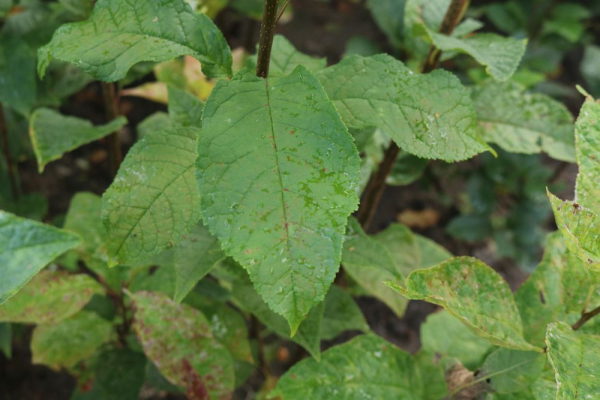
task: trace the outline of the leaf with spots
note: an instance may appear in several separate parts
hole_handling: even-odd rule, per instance
[[[296,364],[285,374],[280,379],[272,395],[279,395],[282,400],[337,400],[390,399],[422,400],[424,383],[414,359],[410,355],[375,335],[361,335],[343,344],[331,348],[323,353],[320,363],[313,359],[306,359]]]
[[[233,361],[228,351],[214,338],[210,324],[201,312],[186,305],[179,305],[165,295],[152,292],[138,292],[131,295],[135,311],[133,327],[146,355],[157,367],[165,378],[175,385],[185,387],[188,399],[230,399],[232,395],[234,379]]]
[[[389,281],[388,285],[407,298],[415,300],[423,300],[441,306],[464,323],[476,334],[499,346],[520,350],[535,351],[542,352],[541,348],[532,345],[523,338],[523,328],[520,316],[512,294],[508,285],[503,278],[483,262],[469,257],[457,257],[427,269],[417,270],[411,273],[406,280],[404,287]]]
[[[556,400],[589,399],[600,398],[600,381],[598,377],[600,373],[600,366],[597,362],[600,358],[600,336],[581,334],[572,330],[570,326],[561,322],[549,324],[545,340],[548,347],[548,357],[553,367],[558,390],[556,394]]]
[[[502,348],[498,348],[489,355],[482,366],[479,376],[487,381],[494,390],[499,393],[513,393],[523,391],[532,385],[539,377],[546,362],[546,356],[537,352],[524,351]]]
[[[33,364],[43,364],[55,369],[74,367],[78,362],[92,356],[99,347],[111,339],[113,331],[113,325],[93,312],[81,310],[78,314],[54,324],[39,325],[34,329],[31,342],[32,360]]]
[[[472,101],[467,90],[453,74],[440,70],[427,74],[415,74],[398,61],[387,55],[378,55],[371,57],[363,57],[354,55],[346,58],[339,63],[320,72],[318,76],[327,93],[338,109],[344,122],[348,127],[357,129],[373,126],[380,128],[390,135],[400,148],[419,157],[431,159],[441,159],[450,162],[464,160],[490,149],[478,135],[476,114]]]
[[[190,55],[202,62],[202,71],[209,77],[231,76],[232,59],[230,50],[222,34],[206,15],[194,12],[184,0],[99,0],[95,5],[91,17],[87,21],[65,24],[57,30],[49,43],[38,50],[38,74],[43,76],[50,62],[54,58],[75,64],[98,80],[109,82],[123,79],[132,66],[143,61],[167,61],[183,55]]]
[[[107,246],[110,266],[140,262],[158,254],[167,248],[175,246],[196,224],[200,216],[200,197],[195,177],[194,163],[196,158],[196,139],[199,129],[191,127],[182,127],[173,123],[161,129],[148,134],[132,147],[122,164],[112,184],[103,196],[103,210],[102,217],[107,230]]]
[[[104,294],[102,286],[89,276],[81,274],[70,274],[63,271],[53,272],[46,270],[36,275],[23,289],[4,304],[0,306],[0,321],[6,321],[31,324],[54,324],[75,314],[87,304],[94,294]]]
[[[204,221],[219,240],[224,251],[247,269],[258,292],[272,309],[287,318],[293,335],[311,308],[322,301],[339,268],[343,234],[349,214],[356,209],[358,201],[355,189],[358,182],[360,160],[352,139],[318,80],[304,67],[298,66],[290,75],[265,80],[254,76],[246,69],[229,82],[219,81],[205,105],[202,120],[203,129],[199,136],[198,179],[202,196],[201,205]]]
[[[43,172],[45,166],[50,162],[61,158],[64,153],[71,151],[83,145],[102,138],[118,130],[127,124],[127,119],[121,116],[105,125],[95,126],[88,120],[68,116],[64,116],[58,112],[47,108],[39,108],[31,116],[29,129],[32,145],[37,159],[39,173]]]
[[[80,243],[80,239],[74,234],[45,224],[22,218],[0,210],[0,277],[0,305],[20,290],[29,280],[50,262],[68,250],[77,247]]]
[[[497,82],[491,80],[472,88],[471,95],[477,112],[480,130],[484,139],[497,144],[505,150],[510,152],[531,154],[545,152],[555,159],[571,162],[575,162],[575,148],[573,119],[568,109],[561,103],[542,93],[531,93],[525,92],[523,87],[514,82]]]

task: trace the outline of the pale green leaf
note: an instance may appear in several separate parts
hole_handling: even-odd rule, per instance
[[[415,300],[422,300],[442,306],[464,323],[476,334],[499,346],[520,350],[537,351],[543,351],[524,340],[521,319],[512,294],[508,285],[503,278],[483,262],[470,257],[457,257],[431,268],[413,271],[406,280],[406,288],[392,282],[387,283],[393,288],[407,298]]]
[[[113,330],[112,324],[99,316],[95,312],[83,311],[71,317],[54,324],[39,325],[34,329],[31,342],[32,360],[33,364],[44,364],[54,369],[74,367],[76,363],[92,356],[100,346],[110,340]]]
[[[420,372],[411,356],[388,342],[374,335],[361,335],[346,343],[333,347],[323,353],[321,361],[306,359],[296,364],[281,377],[273,394],[277,394],[284,400],[306,399],[317,400],[338,400],[389,399],[422,400],[423,383]]]
[[[36,274],[50,262],[68,250],[77,247],[80,243],[80,239],[75,235],[63,230],[44,224],[21,218],[0,210],[0,277],[0,305],[12,296]]]
[[[547,236],[544,256],[542,260],[528,279],[515,293],[515,300],[520,312],[524,329],[524,337],[533,344],[543,346],[545,335],[545,328],[549,323],[566,319],[568,314],[572,312],[581,313],[586,306],[589,296],[596,288],[599,282],[590,272],[580,260],[567,250],[561,233],[555,232]]]
[[[45,270],[36,275],[23,289],[0,307],[0,321],[6,321],[33,324],[54,324],[75,314],[87,304],[94,294],[104,294],[102,286],[88,275],[78,274],[69,274],[63,271],[52,272]]]
[[[421,327],[421,335],[422,351],[442,357],[457,358],[463,365],[472,370],[479,367],[492,346],[488,341],[474,334],[466,325],[446,311],[442,311],[429,315]]]
[[[175,301],[181,302],[197,283],[201,279],[220,261],[226,257],[221,249],[219,243],[203,224],[198,223],[191,231],[178,245],[174,250],[174,265],[176,278],[175,285]]]
[[[483,139],[496,143],[505,150],[515,153],[524,153],[531,154],[543,151],[556,159],[571,162],[575,162],[575,148],[573,119],[567,108],[561,103],[544,94],[524,92],[524,88],[515,82],[495,82],[491,80],[472,88],[471,94],[476,109]]]
[[[355,210],[358,201],[355,190],[357,184],[360,160],[352,139],[318,80],[304,67],[298,66],[290,75],[263,80],[244,70],[230,82],[218,82],[205,106],[202,119],[203,129],[199,136],[198,179],[202,196],[203,217],[210,230],[218,237],[225,252],[247,269],[258,292],[275,312],[285,316],[294,332],[313,306],[322,301],[339,267],[343,234],[348,215]]]
[[[271,75],[275,74],[284,75],[290,74],[298,65],[302,65],[311,71],[315,72],[326,68],[326,59],[313,57],[302,53],[296,49],[290,41],[281,35],[274,35],[273,44],[271,52],[271,56],[269,74]],[[249,58],[249,66],[254,68],[256,65],[256,56]]]
[[[440,159],[447,161],[458,161],[463,160],[489,149],[479,136],[477,128],[476,114],[467,90],[456,77],[448,72],[439,70],[428,74],[415,74],[398,61],[387,55],[379,55],[371,57],[350,56],[339,63],[320,72],[319,77],[327,93],[336,106],[345,124],[350,128],[362,128],[374,125],[384,130],[405,151],[423,158]]]
[[[30,135],[33,148],[37,159],[39,173],[43,172],[45,165],[52,161],[59,159],[67,152],[71,151],[83,145],[94,141],[104,137],[120,129],[127,124],[127,119],[121,116],[107,124],[103,125],[95,126],[88,120],[63,115],[56,111],[45,108],[38,108],[32,115],[30,121]]]
[[[213,336],[211,326],[202,313],[186,305],[179,305],[163,294],[148,292],[139,292],[131,295],[135,308],[133,327],[146,355],[158,368],[165,377],[172,383],[186,388],[186,393],[189,398],[231,398],[234,380],[233,361],[229,353]]]
[[[454,51],[467,54],[471,56],[479,63],[486,66],[486,71],[495,79],[501,81],[506,81],[513,75],[519,65],[525,51],[527,44],[527,39],[521,39],[507,38],[491,33],[487,33],[477,34],[463,39],[444,35],[423,27],[435,46],[442,51]]]
[[[202,101],[191,93],[173,86],[169,85],[168,88],[169,114],[174,121],[184,126],[194,126],[200,128],[202,111],[204,105]]]
[[[38,50],[38,73],[42,77],[51,59],[55,58],[75,64],[97,79],[109,82],[123,79],[134,64],[144,61],[162,62],[184,55],[192,56],[201,62],[203,73],[210,77],[230,76],[232,60],[230,50],[222,34],[206,15],[194,12],[184,0],[99,0],[95,5],[90,19],[83,22],[65,24],[55,32],[52,41]]]
[[[19,36],[8,34],[0,35],[0,102],[24,115],[28,115],[35,102],[36,92],[35,67],[35,57],[34,53],[26,43]]]
[[[480,376],[486,378],[486,380],[495,391],[499,393],[512,393],[524,390],[535,382],[540,375],[544,366],[546,359],[545,355],[537,352],[522,351],[503,348],[498,348],[487,357],[481,369]]]
[[[150,115],[138,124],[136,128],[137,128],[138,140],[150,133],[160,131],[169,127],[171,123],[171,119],[168,114],[160,111]]]
[[[165,128],[147,135],[130,150],[122,164],[113,183],[103,195],[103,210],[102,217],[107,230],[107,245],[109,257],[109,265],[128,264],[142,261],[158,254],[166,248],[175,246],[196,224],[200,216],[199,204],[200,198],[195,178],[196,138],[199,131],[192,127],[183,127],[172,124]]]
[[[413,270],[421,268],[421,253],[417,242],[416,237],[410,229],[404,225],[400,224],[394,223],[373,237],[377,242],[386,247],[394,262],[395,269],[401,276],[405,277],[409,275]]]
[[[579,172],[576,183],[576,202],[597,214],[600,214],[600,188],[599,184],[600,178],[600,101],[594,101],[592,98],[588,97],[582,107],[580,113],[579,117],[576,122],[576,147],[577,163],[579,167]],[[600,253],[595,254],[600,258]]]
[[[450,252],[440,245],[434,241],[418,234],[414,234],[415,240],[420,251],[421,256],[420,263],[420,268],[422,269],[431,267],[440,263],[450,259],[454,256]]]
[[[349,330],[366,332],[370,329],[360,309],[354,300],[351,295],[337,285],[332,285],[327,294],[324,301],[325,305],[320,335],[322,340],[329,340],[333,339],[343,332]]]
[[[548,347],[548,357],[555,371],[555,377],[558,389],[555,400],[590,399],[600,398],[599,362],[600,356],[600,336],[580,334],[573,331],[570,326],[561,322],[549,324],[545,341]]]

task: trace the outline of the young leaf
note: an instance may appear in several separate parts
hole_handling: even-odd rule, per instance
[[[75,149],[83,145],[104,137],[120,129],[127,124],[127,119],[121,116],[107,124],[99,126],[92,125],[90,121],[74,117],[64,116],[58,112],[47,108],[39,108],[32,115],[30,121],[30,135],[34,151],[37,159],[39,173],[43,172],[45,165],[52,161],[59,159],[65,153]]]
[[[39,325],[34,329],[31,342],[32,360],[33,364],[43,364],[55,369],[70,368],[80,361],[92,356],[96,350],[110,339],[113,332],[112,324],[93,312],[82,311],[77,314],[55,324]]]
[[[221,249],[219,244],[215,237],[211,235],[207,228],[202,223],[198,223],[192,230],[178,245],[174,250],[174,264],[176,279],[175,293],[174,298],[176,302],[181,302],[194,287],[217,263],[225,258],[225,255]]]
[[[35,67],[35,55],[29,46],[25,43],[21,37],[9,34],[2,34],[0,37],[0,102],[10,107],[24,115],[28,115],[35,102],[36,92]]]
[[[569,400],[578,398],[585,399],[592,399],[600,397],[600,383],[598,379],[599,371],[598,359],[600,359],[600,337],[591,335],[575,333],[570,326],[561,322],[549,324],[545,341],[548,347],[548,358],[555,371],[555,377],[558,390],[556,394],[556,400]]]
[[[325,351],[320,362],[310,359],[306,359],[296,364],[281,377],[272,395],[279,395],[284,400],[304,399],[319,400],[356,400],[368,398],[379,399],[399,399],[414,400],[421,399],[422,382],[418,369],[410,355],[375,335],[361,335],[348,342]]]
[[[202,111],[204,105],[202,101],[189,92],[185,91],[169,85],[168,88],[169,110],[169,114],[173,121],[184,126],[192,126],[200,128]]]
[[[185,387],[188,398],[230,398],[233,390],[234,373],[231,355],[213,336],[210,324],[200,312],[186,305],[179,305],[163,294],[148,292],[138,292],[131,295],[135,310],[133,327],[146,355],[169,381],[176,385]]]
[[[440,159],[450,162],[464,160],[489,149],[478,135],[476,116],[473,104],[466,89],[454,75],[440,70],[425,75],[415,74],[398,61],[387,55],[377,55],[372,57],[350,56],[339,63],[319,72],[319,78],[327,93],[338,109],[345,124],[350,128],[364,128],[372,125],[383,129],[405,151],[423,158]]]
[[[55,58],[75,64],[98,80],[109,82],[123,79],[134,64],[144,61],[162,62],[184,55],[191,55],[202,63],[203,72],[210,77],[230,76],[232,60],[230,50],[222,34],[209,18],[203,14],[194,12],[184,0],[98,0],[88,21],[66,24],[62,26],[55,32],[52,41],[38,50],[38,73],[42,78],[51,60]]]
[[[289,75],[298,65],[302,65],[311,71],[315,72],[326,68],[326,59],[312,57],[302,53],[297,50],[288,39],[281,35],[274,35],[271,53],[270,68],[269,72],[272,76],[273,74],[282,75]],[[256,56],[249,58],[249,66],[256,66]]]
[[[519,65],[525,51],[527,43],[527,39],[520,40],[512,38],[507,38],[491,33],[486,33],[478,34],[463,39],[444,35],[433,31],[427,28],[422,27],[433,43],[437,48],[443,51],[454,51],[467,54],[471,56],[479,63],[486,66],[486,71],[495,79],[499,81],[506,81],[513,75]]]
[[[490,351],[491,346],[488,341],[474,334],[466,325],[446,311],[441,311],[429,315],[421,327],[421,333],[422,351],[429,354],[436,354],[440,357],[457,358],[466,367],[473,370],[479,367],[484,359],[485,355]]]
[[[473,87],[471,91],[471,96],[475,105],[483,138],[488,141],[496,143],[504,149],[511,152],[532,154],[543,151],[556,159],[571,162],[575,162],[574,135],[573,119],[567,108],[561,103],[544,94],[524,92],[524,88],[515,82],[495,82],[491,80],[481,85]]]
[[[231,82],[219,81],[206,104],[202,118],[203,130],[199,137],[198,179],[202,196],[203,218],[210,229],[219,239],[224,250],[247,269],[259,293],[273,310],[287,318],[293,334],[312,307],[322,301],[339,267],[343,233],[348,215],[355,210],[358,200],[355,192],[360,160],[352,139],[317,79],[304,67],[298,66],[290,75],[263,80],[246,71],[239,74]]]
[[[75,235],[63,230],[44,224],[21,218],[9,213],[0,210],[0,277],[0,304],[2,304],[19,290],[36,274],[51,261],[68,250],[77,247],[80,243],[80,239]]]
[[[412,272],[406,280],[406,288],[389,281],[388,285],[409,299],[426,301],[443,306],[447,311],[458,318],[464,323],[476,334],[499,346],[520,350],[535,351],[541,352],[541,349],[530,344],[523,339],[523,329],[519,313],[508,285],[501,276],[481,261],[468,257],[457,257],[431,268]]]
[[[480,377],[486,377],[491,387],[498,393],[513,393],[523,391],[532,384],[540,375],[545,364],[546,359],[545,355],[537,352],[533,352],[514,350],[503,348],[498,348],[487,357],[481,369]]]
[[[146,362],[145,356],[126,347],[122,349],[110,349],[100,354],[96,366],[96,373],[92,391],[97,394],[98,400],[138,400],[140,390],[144,382]]]
[[[123,162],[113,183],[103,195],[103,221],[108,230],[107,243],[110,266],[140,262],[158,254],[167,247],[172,247],[183,238],[197,222],[200,216],[199,204],[200,197],[194,174],[194,169],[197,129],[190,127],[182,127],[172,124],[164,129],[147,135],[132,148]]]
[[[330,340],[335,338],[344,331],[351,330],[356,330],[364,332],[368,332],[369,328],[362,312],[350,294],[336,285],[332,285],[327,293],[324,303],[325,305],[322,322],[320,335],[322,340]]]
[[[33,324],[54,324],[75,314],[87,304],[94,294],[101,294],[105,291],[97,282],[87,275],[79,274],[75,275],[64,272],[53,272],[45,270],[36,275],[24,288],[7,302],[0,306],[0,321],[6,321]]]

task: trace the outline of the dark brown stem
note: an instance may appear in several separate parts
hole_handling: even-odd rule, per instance
[[[439,32],[445,35],[451,35],[455,28],[460,22],[469,5],[469,0],[453,0],[449,7],[441,24]],[[422,69],[423,73],[427,73],[437,68],[441,55],[441,51],[433,46],[432,46],[424,64]]]
[[[572,330],[577,330],[588,321],[594,317],[600,314],[600,306],[588,312],[583,312],[580,318],[576,323],[572,325]]]
[[[276,21],[278,8],[278,0],[264,0],[264,9],[259,42],[259,50],[258,54],[256,75],[259,77],[266,78],[268,77],[271,52],[273,37],[276,25]]]
[[[119,97],[116,92],[115,84],[102,82],[102,89],[106,115],[109,121],[113,120],[119,116]],[[109,151],[111,172],[112,176],[115,176],[122,161],[122,156],[121,145],[117,131],[111,134],[108,138]]]
[[[17,171],[10,149],[8,134],[8,129],[5,122],[3,106],[0,102],[0,134],[2,138],[2,145],[4,154],[7,164],[8,171],[7,175],[8,175],[12,193],[14,200],[18,200],[18,190],[17,181],[16,177],[18,172]]]
[[[263,374],[265,378],[271,375],[269,367],[265,357],[264,342],[262,336],[262,325],[258,319],[253,315],[251,315],[251,321],[250,332],[252,337],[257,341],[258,353],[258,357],[259,369]]]
[[[377,171],[372,175],[363,193],[359,209],[356,214],[356,217],[366,231],[369,227],[385,188],[387,178],[393,167],[400,150],[398,146],[392,141],[385,154],[383,160],[378,167]],[[469,0],[453,0],[446,13],[440,28],[440,33],[447,35],[451,34],[462,18],[469,4]],[[441,53],[433,46],[423,68],[423,73],[427,73],[436,68],[439,62],[439,57]],[[436,56],[435,52],[439,53]]]

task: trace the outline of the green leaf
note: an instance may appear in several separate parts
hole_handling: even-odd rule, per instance
[[[30,135],[34,151],[37,159],[39,173],[43,172],[45,165],[52,161],[59,159],[67,152],[71,151],[83,145],[94,141],[104,137],[120,129],[127,124],[127,119],[121,116],[107,124],[98,126],[94,126],[90,121],[74,117],[64,116],[58,112],[47,108],[39,108],[32,115],[30,121]]]
[[[595,101],[590,97],[588,97],[582,107],[575,126],[576,138],[576,149],[577,163],[579,167],[576,184],[576,202],[597,214],[600,214],[600,190],[598,184],[600,177],[600,101]],[[599,257],[600,253],[596,253]]]
[[[428,316],[426,320],[421,327],[421,335],[422,351],[429,354],[435,354],[440,357],[457,358],[463,365],[472,370],[476,369],[480,366],[491,347],[490,343],[486,340],[474,334],[466,325],[446,311],[441,311]]]
[[[212,315],[206,314],[212,328],[215,338],[227,348],[235,360],[253,363],[253,359],[248,336],[248,330],[246,322],[240,313],[227,306],[220,306]]]
[[[381,29],[387,36],[390,42],[394,47],[399,48],[403,45],[404,15],[407,0],[368,0],[367,5],[370,10],[373,17]]]
[[[93,355],[100,346],[110,340],[113,333],[112,324],[99,316],[94,312],[82,311],[77,314],[54,324],[39,325],[33,331],[31,344],[32,360],[33,364],[44,364],[54,369],[69,368]]]
[[[471,94],[478,116],[479,123],[483,138],[489,142],[493,142],[509,152],[532,154],[544,151],[556,159],[571,162],[575,162],[574,135],[573,119],[568,109],[561,103],[544,94],[538,93],[526,93],[521,85],[513,82],[496,82],[489,80],[483,84],[473,87]]]
[[[533,344],[543,347],[545,336],[544,329],[549,323],[566,319],[569,313],[575,312],[580,313],[585,307],[589,297],[599,284],[598,279],[594,277],[581,261],[567,250],[561,233],[555,232],[547,236],[544,256],[542,260],[528,279],[515,293],[515,300],[520,312],[524,328],[524,337]]]
[[[103,196],[103,221],[108,230],[107,243],[110,265],[138,263],[158,254],[166,248],[174,246],[197,222],[200,216],[199,204],[200,200],[194,169],[197,129],[190,127],[182,127],[172,124],[162,130],[148,134],[131,148],[122,164],[114,181]]]
[[[122,349],[109,349],[100,354],[96,363],[96,373],[93,386],[93,391],[98,394],[98,398],[104,400],[135,400],[139,399],[139,393],[144,381],[146,362],[145,356],[126,347]]]
[[[443,51],[454,51],[467,54],[474,58],[477,62],[485,66],[488,74],[498,81],[506,81],[513,75],[519,65],[525,51],[527,44],[527,39],[521,39],[507,38],[491,33],[487,33],[477,34],[463,39],[444,35],[433,31],[427,28],[422,27],[433,43],[437,48]]]
[[[392,258],[394,262],[390,266],[402,276],[402,279],[410,274],[413,270],[421,268],[421,253],[417,242],[416,237],[410,229],[403,224],[393,223],[372,238],[385,247]]]
[[[319,400],[327,400],[391,399],[421,400],[422,387],[421,376],[411,356],[388,342],[374,335],[361,335],[348,342],[325,351],[320,362],[312,359],[306,359],[296,364],[281,377],[273,393],[279,395],[284,400],[304,399]]]
[[[555,371],[555,376],[558,389],[556,396],[556,400],[587,399],[592,399],[600,397],[600,382],[598,378],[598,359],[600,359],[600,337],[592,335],[575,333],[566,323],[559,322],[548,325],[546,340],[548,348],[548,358]]]
[[[65,231],[48,225],[17,217],[4,211],[0,211],[0,277],[0,305],[18,291],[37,273],[50,262],[66,251],[79,245],[80,240],[77,236]]]
[[[476,334],[499,346],[520,350],[535,351],[541,352],[541,349],[530,344],[523,339],[523,329],[521,319],[512,294],[508,285],[503,278],[483,262],[470,257],[457,257],[431,268],[412,272],[406,280],[406,288],[390,281],[388,285],[409,299],[421,300],[440,305],[463,322]]]
[[[220,241],[224,251],[247,269],[258,292],[275,312],[286,317],[294,333],[311,308],[322,301],[339,267],[343,234],[348,215],[356,209],[358,200],[355,190],[357,184],[360,160],[352,139],[318,80],[304,67],[298,66],[290,75],[263,80],[246,71],[239,74],[230,82],[218,82],[205,106],[202,120],[203,128],[199,138],[198,179],[202,195],[202,209],[204,221]]]
[[[28,115],[35,102],[36,92],[35,67],[35,54],[27,44],[19,37],[15,35],[4,34],[0,36],[0,102],[24,115]]]
[[[201,117],[204,104],[201,100],[192,94],[184,90],[179,89],[170,85],[168,87],[169,109],[169,114],[173,121],[184,126],[194,126],[200,128],[201,126]]]
[[[403,152],[399,154],[390,174],[386,180],[386,184],[394,186],[403,186],[408,185],[420,178],[428,164],[428,160],[414,156],[408,153]]]
[[[100,285],[88,275],[78,274],[70,274],[63,271],[52,272],[45,269],[39,273],[16,295],[0,307],[0,321],[6,321],[33,324],[54,324],[75,314],[87,304],[94,294],[103,294],[104,290]]]
[[[9,360],[12,355],[12,327],[10,323],[0,323],[0,349]]]
[[[273,39],[273,43],[272,47],[269,74],[272,75],[289,75],[297,66],[301,65],[314,72],[324,69],[326,66],[326,59],[313,57],[302,53],[296,49],[290,41],[281,35],[275,35]],[[257,56],[253,56],[248,60],[250,68],[255,69]]]
[[[174,265],[176,277],[176,285],[174,298],[176,302],[181,302],[185,297],[194,287],[217,263],[225,258],[225,255],[221,249],[217,240],[202,223],[198,223],[192,230],[178,245],[175,249],[174,260]]]
[[[350,219],[349,227],[343,248],[342,263],[345,271],[361,286],[371,295],[385,303],[396,315],[401,316],[404,312],[408,303],[406,299],[396,295],[384,282],[392,280],[401,282],[404,278],[394,259],[384,244],[366,234],[355,219]]]
[[[432,240],[418,234],[414,234],[415,239],[418,247],[419,247],[421,256],[420,265],[420,269],[428,268],[438,264],[444,261],[451,259],[453,256],[450,252],[443,247]]]
[[[50,61],[55,58],[75,64],[95,78],[107,82],[122,80],[134,64],[144,61],[162,62],[184,55],[192,56],[201,62],[203,73],[210,77],[230,76],[232,60],[230,50],[222,34],[209,18],[202,14],[194,12],[184,0],[99,0],[95,5],[90,19],[83,22],[65,24],[55,32],[52,41],[38,50],[38,73],[42,78]]]
[[[449,161],[457,161],[464,160],[489,149],[478,135],[475,111],[467,90],[453,74],[439,70],[425,75],[415,74],[398,61],[387,55],[378,55],[372,57],[350,56],[339,63],[320,72],[319,77],[327,93],[338,109],[345,124],[350,128],[362,128],[373,126],[381,128],[404,150],[419,157]]]
[[[148,134],[153,132],[160,131],[169,127],[171,123],[171,119],[168,114],[160,111],[150,115],[137,125],[137,129],[138,139],[142,138]]]
[[[370,329],[360,309],[354,300],[351,295],[337,285],[332,285],[327,294],[324,302],[325,306],[323,316],[320,335],[322,340],[331,340],[335,338],[343,332],[349,330],[366,332]]]
[[[487,381],[494,390],[499,393],[512,393],[524,390],[535,382],[540,375],[545,364],[546,359],[545,355],[540,353],[499,348],[490,354],[486,359],[481,369],[480,376],[485,377]]]
[[[139,292],[131,295],[135,309],[133,327],[146,355],[169,381],[176,385],[185,387],[187,396],[191,398],[228,398],[232,395],[234,378],[233,363],[230,353],[214,338],[209,322],[200,312],[186,305],[179,305],[163,294],[148,292]]]

